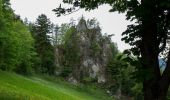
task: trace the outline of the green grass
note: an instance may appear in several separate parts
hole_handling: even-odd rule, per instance
[[[12,73],[1,71],[0,72],[0,100],[112,100],[103,90],[96,88],[95,88],[92,86],[75,86],[68,83],[52,77],[26,77]]]

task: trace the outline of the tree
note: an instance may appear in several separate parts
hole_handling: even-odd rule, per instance
[[[35,39],[35,47],[37,52],[40,59],[40,68],[37,68],[37,72],[39,69],[41,73],[54,74],[55,70],[54,57],[54,49],[51,43],[50,37],[52,30],[52,25],[50,21],[47,17],[46,15],[42,14],[39,16],[38,17],[36,22],[32,27],[31,31],[33,35],[33,36]]]
[[[98,28],[99,26],[99,21],[98,23],[97,19],[93,18],[94,19],[88,19],[87,22],[87,27],[90,28]]]
[[[60,63],[62,63],[61,66],[63,67],[62,70],[61,76],[66,77],[70,75],[70,73],[72,73],[75,68],[76,70],[76,67],[80,61],[80,57],[79,55],[80,51],[78,47],[79,46],[78,44],[78,40],[79,38],[77,34],[76,33],[76,28],[73,26],[68,29],[66,28],[66,24],[62,26],[64,30],[62,31],[65,32],[62,37],[61,39],[62,43],[61,41],[62,44],[59,44],[58,47],[60,47],[61,50],[61,47],[64,52],[62,56],[62,54],[59,55],[61,56],[60,59],[62,59]],[[66,29],[68,30],[65,30]]]
[[[59,27],[60,26],[56,25],[54,27],[53,39],[53,43],[55,47],[58,43],[59,31]]]
[[[133,47],[130,49],[132,54],[136,56],[137,56],[140,62],[141,66],[137,66],[138,70],[138,73],[141,73],[142,78],[141,80],[143,84],[144,99],[147,100],[165,100],[166,98],[167,92],[169,87],[170,81],[170,47],[169,45],[167,45],[170,38],[170,1],[168,0],[63,0],[64,3],[68,3],[73,5],[73,7],[71,8],[66,9],[61,7],[61,5],[56,9],[52,10],[55,11],[58,16],[62,14],[67,14],[73,12],[78,8],[85,8],[85,10],[92,10],[103,4],[109,4],[112,8],[109,10],[112,12],[117,11],[120,13],[126,13],[126,16],[127,20],[135,21],[136,23],[128,26],[127,30],[122,34],[126,37],[122,38],[126,43],[128,43]],[[165,54],[164,56],[167,60],[165,69],[162,75],[160,72],[158,58],[161,53]]]
[[[34,45],[34,41],[28,29],[25,24],[23,24],[21,19],[17,16],[19,15],[15,15],[13,11],[10,7],[10,5],[9,0],[0,0],[0,69],[8,71],[15,71],[21,73],[21,72],[25,74],[30,74],[34,71],[32,70],[33,64],[32,66],[33,62],[32,57],[34,54],[35,53],[33,45]]]
[[[10,47],[15,49],[12,50],[16,51],[12,53],[15,53],[11,55],[16,55],[16,58],[12,60],[16,60],[18,63],[18,64],[14,70],[19,73],[22,74],[31,74],[35,71],[33,69],[34,61],[34,57],[36,54],[34,46],[34,40],[31,34],[25,24],[24,24],[19,21],[15,22],[13,27],[13,31],[16,32],[15,34],[11,35],[11,38],[16,38],[8,45],[14,45]],[[15,47],[16,46],[18,47]]]
[[[63,44],[64,42],[62,38],[64,38],[65,33],[69,30],[71,26],[69,24],[65,23],[63,25],[62,23],[58,31],[58,44]]]

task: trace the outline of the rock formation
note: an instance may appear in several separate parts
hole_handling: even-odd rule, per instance
[[[78,51],[75,53],[78,53],[78,61],[76,62],[74,62],[74,66],[72,66],[72,70],[68,77],[69,77],[68,80],[74,82],[72,83],[76,83],[88,78],[89,79],[93,79],[97,81],[99,83],[105,83],[107,80],[107,73],[106,69],[109,60],[112,55],[111,45],[111,41],[109,37],[107,36],[102,36],[101,32],[99,27],[91,29],[88,29],[87,26],[86,21],[83,19],[81,19],[78,24],[75,28],[76,31],[71,34],[70,38],[73,37],[75,37],[72,39],[76,39],[77,43],[76,46],[77,44]],[[61,66],[61,72],[64,65],[62,62],[66,62],[61,60],[66,60],[61,58],[66,54],[67,50],[63,50],[66,49],[61,47],[61,46],[58,46],[57,50],[56,48],[56,61],[58,66]],[[71,43],[70,41],[69,43]],[[69,46],[71,46],[70,44]]]

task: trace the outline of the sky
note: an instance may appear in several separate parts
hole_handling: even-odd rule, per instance
[[[30,21],[35,22],[38,15],[42,14],[46,14],[49,19],[55,24],[61,25],[63,23],[69,23],[70,21],[70,19],[78,20],[82,15],[83,17],[84,15],[85,19],[89,19],[96,18],[99,22],[102,29],[102,33],[113,34],[115,35],[112,37],[112,41],[116,43],[117,43],[118,48],[121,52],[122,51],[126,49],[129,48],[129,45],[124,43],[121,39],[122,38],[121,33],[126,30],[127,26],[132,22],[125,20],[125,14],[119,14],[116,12],[112,13],[108,12],[111,7],[107,5],[103,5],[101,6],[97,9],[90,11],[86,11],[83,9],[80,10],[76,12],[66,16],[57,17],[53,11],[51,10],[59,6],[62,1],[60,0],[11,0],[11,6],[15,12],[16,14],[20,15],[22,19],[28,18],[27,19]],[[67,4],[66,8],[68,6]]]

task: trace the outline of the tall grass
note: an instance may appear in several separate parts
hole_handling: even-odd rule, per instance
[[[82,86],[84,87],[76,86],[72,85],[60,79],[57,79],[53,77],[26,77],[12,73],[0,71],[0,100],[111,100],[105,92],[100,89],[89,87],[88,87]]]

